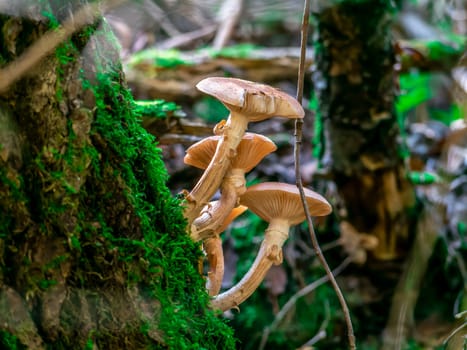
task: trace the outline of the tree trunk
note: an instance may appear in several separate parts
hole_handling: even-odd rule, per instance
[[[115,39],[104,22],[86,28],[73,35],[0,96],[0,343],[3,348],[129,349],[154,348],[233,348],[232,331],[207,308],[208,297],[196,268],[199,249],[184,232],[185,224],[179,204],[166,187],[167,173],[154,139],[141,127],[122,73]],[[22,8],[12,1],[5,5],[8,14],[0,14],[0,68],[13,61],[48,30],[59,30],[59,21],[79,7],[81,2],[49,1],[34,2]]]
[[[332,173],[346,209],[348,220],[359,232],[373,234],[380,242],[372,254],[379,260],[390,260],[405,255],[409,239],[410,225],[410,210],[414,205],[414,191],[407,179],[401,152],[399,126],[394,110],[394,56],[389,29],[392,2],[387,0],[371,1],[357,1],[347,0],[324,6],[315,13],[316,27],[314,42],[316,50],[316,68],[313,74],[314,85],[319,105],[318,125],[322,127],[319,143],[325,143],[321,157],[323,163]]]

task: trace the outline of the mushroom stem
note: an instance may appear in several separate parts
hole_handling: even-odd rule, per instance
[[[237,284],[227,291],[215,297],[211,302],[211,308],[225,311],[238,306],[250,296],[256,290],[263,280],[270,268],[273,264],[277,265],[282,262],[282,247],[285,241],[288,237],[289,226],[286,220],[272,220],[265,232],[265,236],[254,262],[249,270]]]
[[[222,225],[231,212],[233,208],[237,206],[239,197],[246,191],[244,171],[241,169],[230,169],[225,176],[221,186],[221,196],[217,205],[209,207],[206,211],[201,212],[200,216],[196,218],[191,226],[190,236],[195,241],[203,240],[211,237],[215,237],[217,231]]]
[[[217,235],[217,236],[206,239],[203,244],[207,255],[207,259],[209,264],[209,269],[207,279],[206,287],[210,296],[214,296],[218,294],[221,288],[222,281],[224,273],[224,260],[222,246],[222,242],[221,238]]]
[[[187,219],[189,226],[199,214],[204,205],[210,200],[220,186],[225,175],[231,163],[231,159],[235,156],[237,148],[247,128],[248,122],[248,118],[232,111],[227,121],[222,128],[223,137],[219,141],[214,155],[209,165],[198,182],[187,197],[187,204],[185,208],[184,214]]]

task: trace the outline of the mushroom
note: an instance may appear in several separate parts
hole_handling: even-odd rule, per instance
[[[249,297],[261,283],[270,267],[281,263],[283,259],[282,252],[282,247],[289,234],[289,228],[304,221],[306,217],[298,188],[294,185],[283,183],[267,182],[251,186],[247,190],[240,198],[240,203],[246,206],[257,215],[269,223],[268,227],[265,231],[265,236],[253,265],[241,280],[233,287],[227,291],[215,297],[211,302],[211,307],[225,311],[237,306]],[[304,188],[305,197],[312,216],[322,216],[330,214],[332,209],[326,199],[314,191]]]
[[[219,123],[215,129],[215,133],[222,136],[219,141],[214,155],[209,165],[196,185],[186,197],[186,205],[184,213],[190,226],[201,210],[218,189],[225,174],[229,167],[231,160],[236,155],[236,150],[247,128],[248,123],[260,121],[276,116],[288,118],[303,118],[304,111],[300,103],[293,97],[270,86],[235,78],[211,77],[201,81],[196,85],[199,90],[216,98],[224,104],[230,112],[228,119]]]
[[[231,159],[231,163],[224,177],[220,186],[221,195],[220,200],[215,207],[208,204],[191,226],[191,236],[193,240],[197,241],[201,239],[205,239],[212,235],[224,221],[232,210],[237,204],[239,196],[243,194],[246,190],[246,185],[245,174],[250,171],[268,154],[276,150],[276,146],[268,137],[253,133],[245,133],[237,148],[235,156]],[[211,136],[202,140],[188,148],[184,161],[185,163],[202,169],[206,169],[215,153],[218,143],[221,138],[220,136]]]
[[[224,232],[230,223],[237,217],[247,210],[247,206],[240,205],[231,210],[229,215],[225,219],[221,226],[217,228],[214,236],[208,238],[203,241],[203,246],[207,256],[209,268],[206,287],[209,295],[213,296],[218,294],[221,288],[224,272],[224,260],[222,246],[222,241],[220,237],[220,233]]]

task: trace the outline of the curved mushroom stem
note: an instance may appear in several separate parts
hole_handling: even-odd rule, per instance
[[[211,307],[214,309],[225,311],[238,306],[244,301],[256,290],[263,280],[272,265],[277,265],[281,264],[283,259],[282,252],[282,247],[288,236],[289,225],[287,221],[278,219],[270,222],[268,229],[265,232],[265,237],[253,264],[249,270],[237,284],[227,291],[215,297],[211,302]]]
[[[209,165],[198,182],[186,198],[187,202],[184,213],[190,227],[195,218],[198,216],[203,207],[212,197],[220,186],[225,175],[231,163],[231,159],[235,156],[237,148],[246,130],[248,123],[248,118],[240,114],[232,112],[222,128],[223,136],[219,141],[214,155]]]
[[[193,240],[196,241],[207,239],[211,237],[215,237],[221,227],[231,212],[233,208],[237,206],[239,197],[246,191],[246,183],[243,169],[230,169],[225,176],[221,186],[221,197],[217,204],[212,206],[208,206],[207,210],[202,212],[199,217],[194,220],[191,226],[190,235]]]
[[[222,242],[221,238],[217,235],[217,236],[206,239],[203,244],[207,257],[209,265],[209,269],[207,279],[206,287],[210,296],[214,296],[218,294],[221,288],[224,272],[224,260],[222,246]]]

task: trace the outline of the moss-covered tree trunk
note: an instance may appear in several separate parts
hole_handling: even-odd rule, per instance
[[[167,175],[154,139],[140,127],[138,117],[132,109],[132,98],[126,87],[119,60],[116,42],[103,21],[73,35],[0,96],[0,348],[55,349],[76,349],[209,348],[233,348],[232,332],[207,307],[208,298],[201,278],[195,268],[199,250],[184,233],[185,224],[178,201],[172,197],[165,183]],[[45,32],[59,28],[60,21],[81,6],[79,0],[72,4],[62,1],[31,1],[28,6],[10,1],[7,13],[0,14],[0,69],[15,60]]]
[[[393,69],[394,55],[389,28],[392,2],[385,0],[347,0],[324,4],[314,15],[316,26],[314,42],[316,49],[316,67],[313,78],[319,104],[320,120],[323,132],[321,142],[325,143],[322,154],[322,162],[330,168],[345,206],[350,223],[360,232],[374,234],[380,241],[373,255],[379,259],[393,259],[406,254],[410,228],[410,210],[414,205],[414,192],[406,177],[403,160],[400,154],[400,136],[398,123],[394,111],[395,81]]]

